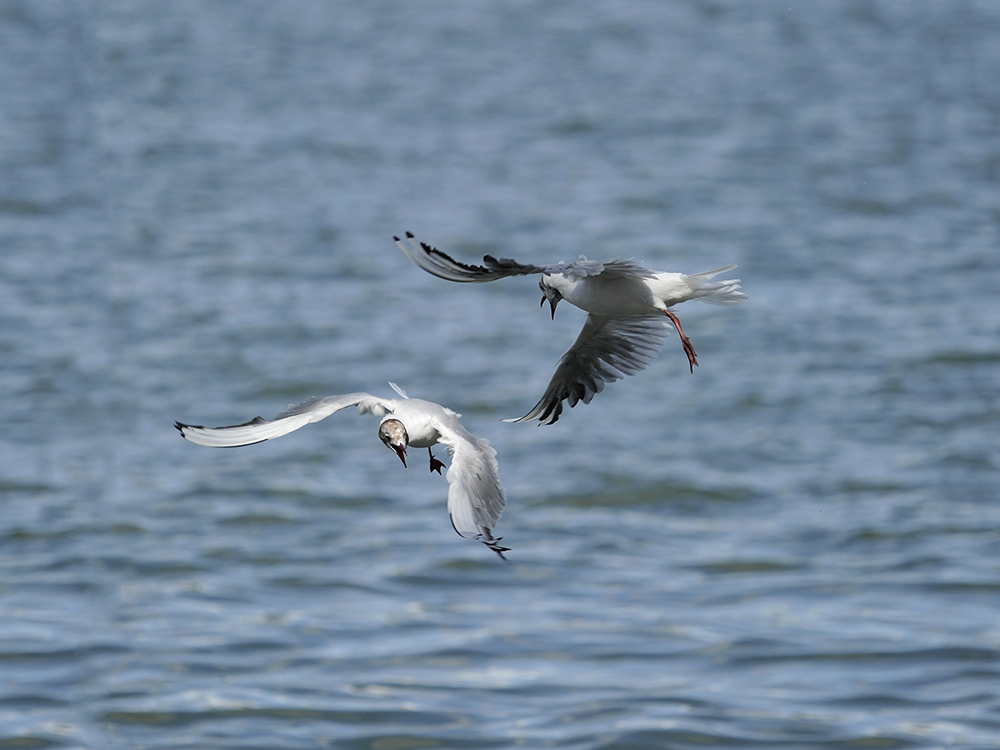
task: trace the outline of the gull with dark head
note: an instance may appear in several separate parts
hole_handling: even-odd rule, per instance
[[[691,371],[698,364],[696,352],[671,307],[691,299],[715,305],[735,305],[747,299],[737,279],[714,281],[714,277],[737,267],[731,265],[691,275],[651,270],[631,259],[616,259],[604,262],[589,260],[581,255],[577,261],[539,266],[522,264],[509,259],[485,255],[482,266],[463,264],[407,233],[404,239],[393,237],[402,252],[425,271],[446,280],[467,283],[482,283],[512,276],[541,274],[542,306],[548,301],[553,319],[559,302],[564,300],[590,314],[576,342],[563,355],[541,400],[524,417],[504,421],[518,422],[538,420],[541,425],[557,422],[566,400],[572,408],[579,402],[587,403],[609,383],[645,369],[669,333],[665,319],[669,319],[680,337]]]
[[[508,548],[499,545],[500,539],[491,534],[505,507],[506,495],[499,479],[496,452],[486,440],[477,438],[468,432],[460,422],[461,415],[436,403],[407,397],[402,389],[390,382],[399,399],[385,399],[362,392],[311,399],[288,409],[270,421],[257,417],[243,424],[224,427],[209,428],[176,422],[175,426],[184,438],[199,445],[211,447],[236,447],[250,445],[288,434],[310,423],[319,421],[349,406],[357,406],[359,414],[383,416],[378,433],[383,443],[395,453],[406,467],[408,447],[427,448],[430,458],[430,470],[440,472],[446,465],[433,455],[431,447],[437,444],[445,445],[453,461],[445,476],[449,482],[448,509],[453,527],[460,536],[479,540],[503,558]]]

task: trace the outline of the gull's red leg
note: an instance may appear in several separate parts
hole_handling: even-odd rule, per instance
[[[668,309],[664,311],[673,324],[677,331],[680,338],[689,362],[690,371],[693,375],[693,367],[698,365],[697,356],[693,346],[688,338],[684,333],[679,320],[674,313]]]

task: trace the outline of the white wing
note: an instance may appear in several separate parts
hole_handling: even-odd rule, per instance
[[[560,263],[541,266],[521,264],[513,260],[504,258],[497,259],[489,255],[484,256],[483,266],[468,265],[460,262],[426,243],[417,241],[412,233],[407,232],[404,239],[394,237],[397,246],[417,265],[427,272],[447,280],[466,283],[483,283],[506,277],[543,273],[549,274],[562,273],[573,276],[582,277],[604,274],[609,278],[633,277],[638,278],[649,278],[655,274],[636,261],[617,259],[605,262],[589,260],[581,255],[574,263]]]
[[[563,410],[562,401],[567,400],[572,408],[580,401],[589,404],[594,395],[601,392],[606,384],[643,370],[657,353],[669,331],[664,317],[658,316],[604,317],[591,314],[573,346],[562,356],[555,373],[542,397],[529,413],[518,419],[503,420],[507,422],[519,422],[539,420],[541,424],[554,424]]]
[[[508,549],[499,545],[500,538],[493,538],[492,530],[500,518],[505,507],[506,495],[499,479],[496,452],[486,440],[477,438],[466,431],[456,419],[436,425],[440,436],[439,441],[447,446],[453,460],[446,476],[449,485],[448,508],[452,523],[457,533],[462,536],[479,540],[503,557],[502,553]]]
[[[175,426],[184,438],[196,444],[211,447],[235,447],[249,445],[285,435],[313,422],[319,421],[346,407],[357,405],[360,414],[370,413],[382,415],[394,409],[395,401],[382,399],[364,392],[351,393],[351,394],[314,398],[290,408],[270,421],[265,420],[259,416],[250,421],[240,425],[212,428],[175,422]]]

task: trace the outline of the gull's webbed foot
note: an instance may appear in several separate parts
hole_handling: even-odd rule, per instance
[[[438,471],[439,475],[443,472],[441,470],[447,466],[444,463],[435,457],[433,455],[430,448],[428,448],[428,452],[430,457],[430,472]]]

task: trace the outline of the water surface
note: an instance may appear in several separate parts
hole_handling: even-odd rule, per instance
[[[26,1],[0,10],[0,388],[0,748],[698,748],[997,747],[1000,743],[998,430],[1000,163],[1000,13],[988,4],[810,2],[420,3],[54,4]],[[702,361],[692,376],[675,336],[652,366],[546,427],[500,424],[534,404],[584,316],[567,306],[550,322],[531,278],[479,286],[450,284],[418,271],[390,242],[405,229],[470,262],[489,252],[532,263],[619,255],[690,273],[736,261],[749,301],[736,309],[689,304],[677,309]],[[367,390],[388,397],[387,380],[463,413],[466,426],[496,446],[510,503],[497,531],[512,548],[510,565],[451,531],[445,511],[446,482],[418,465],[405,472],[375,438],[376,421],[346,412],[288,437],[241,450],[212,452],[178,440],[173,420],[220,425],[273,414],[309,396]]]

